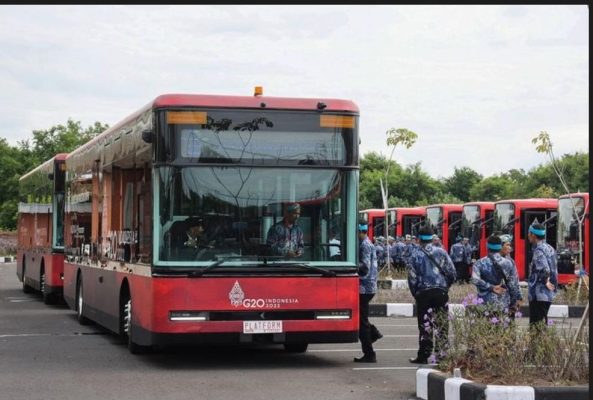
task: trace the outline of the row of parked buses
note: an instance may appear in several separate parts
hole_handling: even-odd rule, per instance
[[[57,155],[20,178],[17,271],[24,292],[40,291],[46,304],[63,297],[82,325],[91,320],[124,337],[131,352],[141,352],[154,345],[212,343],[280,343],[290,352],[304,352],[309,343],[354,343],[358,341],[359,314],[357,243],[358,143],[358,107],[350,100],[266,97],[257,89],[254,96],[162,95],[85,144],[67,154]],[[275,254],[266,239],[274,224],[281,224],[290,204],[299,203],[303,245],[301,257],[292,259]],[[206,242],[189,236],[196,232],[212,236]]]
[[[405,208],[374,209],[360,210],[360,216],[369,223],[369,236],[372,241],[374,237],[387,235],[394,236],[415,235],[421,222],[428,222],[440,238],[444,248],[449,250],[457,237],[468,237],[474,252],[472,259],[478,259],[487,255],[486,240],[494,231],[512,235],[513,256],[521,280],[526,280],[529,273],[529,264],[531,260],[531,246],[527,240],[528,227],[536,220],[546,225],[546,241],[556,249],[558,256],[559,283],[564,284],[572,283],[576,278],[575,267],[581,263],[588,274],[589,270],[589,222],[589,193],[574,193],[564,195],[557,198],[512,199],[493,202],[471,202],[463,204],[436,204],[423,207]]]

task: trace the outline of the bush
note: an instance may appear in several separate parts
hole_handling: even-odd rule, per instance
[[[450,336],[447,350],[438,354],[434,354],[431,361],[438,361],[438,368],[443,371],[452,372],[454,368],[461,368],[464,377],[486,384],[528,385],[587,384],[589,377],[589,355],[588,328],[584,329],[575,343],[570,335],[573,329],[556,329],[551,319],[548,326],[540,325],[524,329],[508,317],[507,310],[501,310],[490,304],[483,304],[475,295],[471,294],[462,302],[467,306],[465,310],[456,310],[448,315]]]

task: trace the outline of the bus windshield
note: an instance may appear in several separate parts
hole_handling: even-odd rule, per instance
[[[515,211],[515,206],[510,203],[505,203],[501,204],[496,205],[494,220],[494,232],[501,232],[507,234],[513,234],[513,231],[515,219],[514,217]]]
[[[441,207],[430,207],[426,209],[426,219],[430,224],[437,235],[442,238],[442,231],[443,215]]]
[[[166,166],[158,168],[157,174],[158,200],[157,206],[159,221],[155,225],[158,242],[158,257],[157,264],[165,266],[205,266],[224,258],[228,259],[224,266],[253,264],[253,260],[264,258],[278,262],[320,262],[328,266],[334,265],[334,261],[348,261],[353,264],[354,260],[347,259],[346,255],[355,253],[346,251],[348,241],[354,243],[355,228],[350,233],[346,226],[347,219],[356,220],[355,207],[344,204],[351,196],[347,195],[347,181],[354,182],[357,172],[332,169],[302,168],[271,168],[236,166]],[[300,207],[300,215],[295,223],[299,228],[289,229],[283,218],[292,211],[296,202]],[[278,248],[300,241],[301,253],[298,257],[289,258]],[[282,239],[274,234],[275,230],[281,232]],[[352,215],[346,215],[347,210],[351,210]],[[286,241],[279,244],[273,240]]]
[[[558,207],[558,216],[557,251],[569,250],[573,254],[579,252],[579,235],[578,231],[580,224],[578,220],[581,219],[584,211],[584,201],[583,197],[573,197],[571,198],[563,198],[559,200]],[[575,214],[575,210],[578,217]]]
[[[480,210],[478,205],[468,205],[463,207],[463,217],[461,223],[461,232],[463,236],[470,239],[470,244],[475,246],[479,240],[480,224],[479,226]]]

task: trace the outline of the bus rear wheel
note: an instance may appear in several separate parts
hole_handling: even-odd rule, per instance
[[[23,265],[22,284],[22,291],[27,294],[31,293],[33,292],[33,288],[26,283],[26,271],[25,264],[23,261]]]
[[[80,275],[77,280],[76,301],[75,305],[76,307],[77,319],[80,325],[88,325],[90,321],[83,315],[84,305],[84,294],[82,280]]]

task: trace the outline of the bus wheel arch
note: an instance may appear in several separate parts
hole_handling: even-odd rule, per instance
[[[133,328],[133,309],[132,294],[127,279],[124,279],[120,292],[120,334],[123,340],[127,345],[129,351],[133,354],[140,354],[147,353],[151,348],[150,346],[140,345],[134,341]]]

